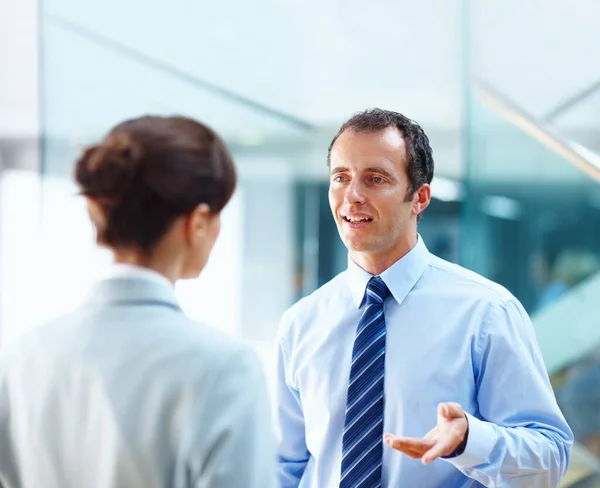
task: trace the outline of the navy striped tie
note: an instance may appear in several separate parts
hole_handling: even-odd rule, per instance
[[[358,325],[353,349],[348,391],[343,438],[340,488],[376,488],[381,486],[383,444],[384,396],[384,375],[386,331],[383,304],[390,292],[381,278],[374,275],[367,285],[366,298],[366,306]]]

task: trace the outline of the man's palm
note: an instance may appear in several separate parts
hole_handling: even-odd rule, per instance
[[[437,425],[422,438],[398,437],[392,434],[384,434],[384,440],[389,446],[407,455],[412,458],[421,458],[424,464],[428,464],[439,457],[451,455],[466,437],[468,429],[468,424],[462,407],[456,403],[442,403],[438,405]]]

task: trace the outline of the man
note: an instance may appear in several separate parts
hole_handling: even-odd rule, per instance
[[[567,468],[573,437],[556,403],[529,319],[519,302],[506,289],[462,268],[431,255],[417,232],[417,220],[429,203],[434,164],[428,138],[417,124],[398,113],[376,109],[355,115],[339,129],[329,148],[330,206],[341,237],[349,252],[348,269],[286,312],[280,325],[278,365],[278,406],[280,479],[284,488],[464,487],[479,486],[536,488],[557,487]]]

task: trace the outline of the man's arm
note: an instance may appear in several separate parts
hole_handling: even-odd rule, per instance
[[[557,405],[529,317],[516,300],[503,305],[491,305],[480,335],[473,363],[478,395],[479,413],[475,416],[467,414],[468,426],[467,442],[463,454],[445,460],[454,465],[466,475],[487,486],[510,486],[516,488],[553,488],[558,486],[567,469],[573,440],[573,435]]]
[[[290,385],[286,376],[286,359],[280,342],[279,341],[277,355],[277,423],[279,438],[279,448],[278,452],[280,484],[282,488],[297,488],[303,475],[309,456],[305,441],[305,427],[301,401],[299,391]]]
[[[199,392],[204,397],[211,395],[210,401],[203,403],[208,406],[203,417],[209,421],[209,425],[201,425],[195,428],[195,442],[198,446],[195,452],[199,454],[197,459],[192,460],[195,474],[194,487],[235,488],[274,488],[278,487],[276,472],[276,451],[268,392],[263,370],[259,360],[253,351],[245,349],[237,357],[230,359],[210,390]]]
[[[477,389],[478,411],[476,416],[465,414],[460,404],[449,402],[438,405],[437,425],[423,438],[398,437],[387,433],[383,439],[391,447],[413,458],[421,458],[425,465],[440,457],[453,464],[466,475],[487,486],[509,486],[513,488],[556,488],[567,470],[573,436],[556,403],[529,318],[517,301],[491,307],[478,340],[473,360],[473,366]]]

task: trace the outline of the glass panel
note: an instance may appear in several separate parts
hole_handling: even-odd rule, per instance
[[[547,120],[550,125],[560,133],[565,135],[582,147],[592,152],[591,157],[595,159],[600,167],[600,116],[600,84],[596,83],[587,90],[574,93],[567,101],[559,104],[551,114]]]
[[[550,121],[545,118],[562,104],[598,80],[597,67],[589,62],[590,46],[597,45],[596,5],[591,2],[574,6],[563,2],[540,3],[536,0],[468,1],[466,5],[469,72],[471,85],[466,94],[466,194],[461,259],[463,264],[504,285],[521,301],[531,315],[541,348],[560,404],[576,435],[577,442],[568,474],[561,486],[600,487],[598,457],[600,453],[600,395],[600,330],[594,317],[600,316],[600,307],[597,297],[600,290],[600,185],[573,165],[493,111],[489,105],[483,106],[473,90],[481,81],[491,86],[531,119],[545,125],[592,160],[599,161],[597,109],[600,99],[595,96]]]
[[[465,206],[461,260],[464,265],[505,286],[520,300],[531,315],[547,366],[552,377],[558,399],[580,443],[592,453],[599,455],[600,424],[595,421],[600,405],[596,392],[600,391],[600,330],[592,317],[600,316],[597,297],[600,290],[600,186],[581,171],[517,128],[493,113],[475,97],[470,97],[468,114],[467,179],[468,196]],[[592,468],[578,447],[574,466],[586,466],[588,475]],[[591,415],[592,403],[596,413]]]

